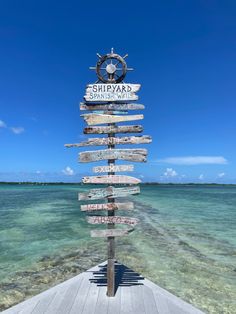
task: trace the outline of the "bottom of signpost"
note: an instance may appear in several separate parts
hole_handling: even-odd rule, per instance
[[[108,259],[107,264],[107,296],[110,297],[114,297],[115,295],[115,259]]]

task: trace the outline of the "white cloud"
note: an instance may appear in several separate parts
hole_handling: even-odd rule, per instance
[[[1,120],[0,121],[0,128],[6,128],[7,126],[5,122]]]
[[[223,172],[221,174],[220,172],[217,176],[219,177],[217,178],[221,178],[225,176],[225,173]]]
[[[182,157],[170,157],[158,160],[155,162],[160,162],[172,164],[181,165],[190,165],[209,164],[226,164],[229,162],[224,157],[220,156],[184,156]]]
[[[199,179],[199,180],[203,180],[204,179],[204,175],[202,174],[200,174]]]
[[[16,134],[20,134],[24,132],[26,130],[22,127],[12,127],[10,128],[13,133]]]
[[[41,174],[41,171],[37,170],[36,173],[37,174]]]
[[[15,134],[20,134],[24,132],[26,130],[22,127],[7,127],[6,123],[2,120],[0,120],[0,128],[5,128],[11,131]]]
[[[176,171],[175,170],[171,168],[167,168],[163,175],[168,178],[172,177],[176,177],[178,175]]]
[[[66,168],[61,171],[66,175],[71,176],[75,174],[73,169],[71,169],[68,165]]]

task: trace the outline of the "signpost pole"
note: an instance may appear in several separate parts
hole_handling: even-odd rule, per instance
[[[108,237],[108,251],[107,272],[107,296],[110,297],[114,297],[115,295],[115,238],[114,236],[112,237]],[[114,77],[114,73],[113,69],[109,69],[108,72],[108,81],[113,81]],[[115,224],[113,223],[108,223],[107,228],[109,229],[113,229],[115,228]],[[110,166],[115,164],[115,160],[111,159],[108,159],[108,165]],[[112,211],[108,211],[107,215],[110,216],[115,216],[115,212],[113,209]],[[108,149],[114,149],[116,145],[112,144],[108,144]],[[114,198],[110,198],[109,200],[108,198],[108,203],[114,203],[115,199]],[[115,133],[110,133],[109,135],[108,133],[108,138],[111,137],[115,137]],[[115,175],[115,172],[110,172],[109,170],[108,175]],[[115,123],[109,123],[108,126],[115,126]]]
[[[108,251],[107,272],[107,296],[112,297],[115,295],[115,237],[108,237]],[[114,223],[108,223],[107,228],[110,229],[114,229],[115,226]],[[107,215],[110,216],[115,216],[115,210],[110,210],[112,211],[108,211]],[[108,165],[110,166],[115,164],[115,160],[109,159],[108,160]],[[112,198],[108,198],[108,203],[114,203],[116,199]],[[108,145],[108,149],[114,149],[116,145]],[[115,137],[115,134],[111,133],[112,134],[108,134],[108,137]],[[108,175],[113,175],[116,173],[114,172],[108,172]],[[111,125],[115,126],[115,124],[109,124],[107,125]]]

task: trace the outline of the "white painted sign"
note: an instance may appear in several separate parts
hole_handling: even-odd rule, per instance
[[[143,115],[126,115],[128,116],[122,115],[123,116],[118,115],[104,114],[88,113],[90,114],[85,114],[81,115],[87,123],[89,125],[93,125],[109,123],[125,122],[128,121],[141,120],[143,119]]]
[[[93,172],[97,173],[108,172],[119,172],[128,171],[132,171],[134,170],[134,166],[132,165],[117,165],[111,164],[107,166],[99,166],[93,167]]]
[[[91,204],[81,205],[81,211],[90,211],[107,210],[133,210],[134,208],[134,203],[132,202],[127,202],[123,203],[114,203],[96,204]]]
[[[123,236],[127,235],[135,229],[107,229],[105,230],[92,230],[91,233],[91,237],[114,237]]]
[[[138,96],[134,93],[139,90],[141,85],[139,84],[90,84],[86,89],[86,94],[84,97],[87,102],[106,101],[122,101],[137,100]]]

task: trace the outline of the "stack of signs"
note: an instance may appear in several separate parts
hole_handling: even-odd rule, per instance
[[[140,125],[132,125],[128,124],[118,125],[116,124],[144,119],[142,114],[128,114],[128,110],[140,110],[144,109],[144,105],[133,103],[139,98],[136,94],[140,88],[140,84],[129,84],[103,83],[88,85],[86,89],[85,102],[80,104],[80,110],[90,112],[81,115],[87,124],[84,130],[84,134],[96,134],[96,136],[89,138],[85,141],[75,144],[67,144],[64,146],[72,147],[105,146],[105,149],[92,150],[79,153],[79,161],[82,163],[94,162],[107,160],[107,164],[93,167],[94,176],[87,176],[82,179],[83,184],[103,184],[108,186],[101,188],[94,188],[86,192],[79,193],[79,201],[92,201],[92,203],[81,206],[81,210],[88,212],[87,221],[91,224],[98,224],[107,225],[107,229],[94,229],[90,232],[92,237],[108,237],[108,242],[116,237],[126,235],[134,230],[134,226],[138,223],[138,219],[115,214],[116,212],[123,211],[132,210],[134,206],[133,202],[116,202],[115,198],[120,198],[140,193],[140,189],[137,185],[141,180],[131,176],[120,174],[120,172],[130,172],[134,170],[133,164],[114,164],[118,160],[133,162],[146,162],[147,150],[142,148],[128,149],[116,148],[116,145],[139,144],[147,144],[151,142],[151,136],[143,135],[115,136],[119,133],[141,133],[144,128]],[[114,247],[110,247],[112,253],[114,258]],[[106,211],[106,215],[100,213]]]

